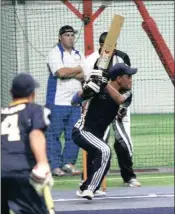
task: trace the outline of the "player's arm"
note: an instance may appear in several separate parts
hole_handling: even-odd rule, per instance
[[[43,131],[38,129],[32,130],[29,136],[30,142],[30,147],[32,151],[36,161],[36,164],[32,170],[30,176],[30,183],[34,188],[39,195],[43,195],[44,191],[44,188],[47,186],[52,187],[54,182],[51,174],[50,169],[48,162],[46,150],[46,140]]]
[[[96,83],[92,81],[94,80],[90,80],[86,82],[85,83],[83,86],[83,90],[81,90],[74,95],[71,101],[71,105],[77,106],[81,105],[84,100],[87,100],[93,97],[100,92],[100,86],[96,84]]]
[[[118,90],[116,90],[109,82],[106,87],[107,90],[112,98],[116,103],[120,104],[124,103],[127,98],[131,95],[131,91],[127,91],[126,93],[122,94],[120,94]]]
[[[59,68],[61,69],[57,70],[55,74],[60,78],[62,79],[63,78],[72,78],[76,76],[76,75],[80,75],[81,73],[83,76],[83,71],[81,66],[80,65],[78,66],[69,68],[71,67],[69,67]]]
[[[83,81],[85,77],[84,78],[84,73],[82,72],[78,74],[77,74],[74,76],[72,77],[80,81]]]
[[[121,119],[119,120],[123,119],[123,116],[124,118],[127,114],[127,109],[130,105],[132,101],[132,91],[130,95],[124,102],[124,103],[119,106],[119,109],[117,114],[116,119]]]
[[[86,62],[86,60],[84,56],[83,56],[82,55],[80,65],[82,69],[82,72],[78,74],[75,75],[74,78],[81,81],[87,80],[87,78],[92,71],[92,68],[88,66],[90,65]]]
[[[46,185],[51,186],[49,187],[53,186],[53,179],[51,174],[49,165],[47,157],[46,146],[46,141],[44,133],[45,128],[49,125],[50,121],[49,119],[50,111],[49,109],[41,107],[42,106],[34,106],[36,107],[31,110],[32,129],[29,135],[30,145],[31,150],[34,156],[36,163],[36,164],[33,168],[30,175],[30,182],[31,184],[35,189],[39,195],[43,195],[43,191]]]
[[[81,81],[84,80],[84,71],[86,66],[85,65],[85,59],[83,55],[81,55],[81,58],[78,66],[70,68],[61,68],[58,72],[58,76],[61,78],[74,78]]]
[[[36,129],[38,130],[32,130],[29,136],[30,142],[30,146],[35,158],[37,164],[41,164],[49,166],[48,165],[48,161],[46,153],[46,140],[44,134],[42,130]]]
[[[48,56],[47,63],[49,67],[49,68],[53,75],[58,77],[61,78],[71,78],[77,75],[78,74],[82,73],[83,71],[82,67],[80,65],[73,67],[65,67],[62,57],[60,53],[60,52],[55,51],[55,49],[53,49],[49,54]]]
[[[74,96],[73,96],[71,101],[71,105],[76,106],[77,106],[81,105],[84,99],[83,96],[83,90],[78,91]]]

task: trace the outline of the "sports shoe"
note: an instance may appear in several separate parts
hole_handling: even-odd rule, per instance
[[[99,190],[97,190],[97,192],[96,190],[94,194],[93,192],[95,198],[96,197],[106,196],[106,192]],[[78,197],[82,197],[83,195],[83,191],[79,190],[77,190],[76,194]]]
[[[141,184],[137,179],[133,178],[131,179],[130,180],[130,181],[126,183],[125,184],[130,187],[141,187]]]
[[[82,197],[82,191],[81,190],[77,190],[76,193],[76,194],[78,197]]]
[[[65,175],[65,173],[59,168],[55,168],[52,172],[52,173],[53,176],[57,176],[61,177]]]
[[[91,190],[87,190],[81,191],[82,190],[77,190],[76,194],[78,197],[85,198],[89,200],[93,200],[92,199],[94,196],[93,192]]]
[[[81,173],[81,171],[76,169],[74,165],[70,164],[65,164],[62,169],[64,172],[72,175],[80,175]]]
[[[101,190],[96,190],[94,194],[94,197],[97,197],[106,196],[106,192]]]

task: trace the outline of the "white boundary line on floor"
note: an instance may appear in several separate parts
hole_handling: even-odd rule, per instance
[[[151,198],[170,198],[174,197],[174,194],[156,195],[158,194],[148,194],[150,195],[131,196],[113,196],[97,197],[92,200],[103,200],[107,199],[114,200],[131,199],[136,199],[140,198],[138,199]],[[79,198],[69,198],[71,199],[67,198],[69,199],[55,199],[52,201],[57,202],[66,202],[79,201],[86,200],[87,202],[87,199]]]
[[[174,178],[174,176],[172,175],[168,175],[166,176],[144,176],[142,177],[141,175],[141,180],[154,179],[163,179],[170,178]],[[108,177],[107,175],[107,180],[112,180],[110,181],[115,180],[121,180],[123,179],[119,176],[118,178],[116,174],[116,178],[114,177]],[[80,179],[66,179],[63,181],[68,182],[80,182]],[[54,181],[54,183],[59,183],[61,182],[62,184],[63,180],[64,179],[59,180],[59,177],[57,177]],[[137,177],[139,178],[139,174]]]

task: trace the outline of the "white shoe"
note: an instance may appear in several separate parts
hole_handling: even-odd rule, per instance
[[[97,190],[96,192],[95,190],[94,197],[97,197],[106,196],[106,192],[100,190]],[[76,193],[77,196],[79,197],[83,197],[83,193],[82,195],[83,192],[81,190],[77,190]]]
[[[92,199],[94,196],[93,192],[90,190],[84,190],[82,193],[82,198],[85,198],[89,200],[93,200]]]
[[[94,194],[94,197],[97,197],[106,196],[106,192],[101,190],[96,190]]]
[[[93,200],[92,199],[94,196],[93,192],[91,190],[87,190],[81,191],[82,190],[77,190],[76,194],[78,197],[85,198],[89,200]]]
[[[81,190],[77,190],[76,192],[76,196],[81,197],[82,197],[82,191]]]
[[[126,186],[133,187],[141,187],[141,184],[137,179],[133,178],[131,179],[130,180],[130,181],[126,183],[128,185]]]

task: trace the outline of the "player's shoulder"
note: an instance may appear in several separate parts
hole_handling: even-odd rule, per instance
[[[85,58],[84,54],[80,51],[77,50],[76,52],[78,52],[80,56]]]
[[[120,50],[116,50],[115,53],[116,56],[121,58],[125,64],[128,64],[126,65],[131,66],[131,64],[130,59],[128,54]]]
[[[19,112],[25,109],[26,108],[26,104],[18,104],[18,105],[3,107],[1,107],[1,114],[8,115],[14,114]]]
[[[50,57],[54,55],[60,55],[61,54],[57,44],[51,49],[50,50],[48,54],[48,57]]]
[[[33,112],[39,112],[50,111],[48,108],[36,103],[28,103],[27,106],[27,110]]]
[[[28,103],[27,106],[28,110],[34,110],[41,109],[41,105],[34,103]]]
[[[37,120],[44,120],[44,123],[47,125],[51,124],[50,123],[50,119],[49,119],[51,114],[51,110],[44,106],[34,103],[29,103],[27,107],[28,113],[30,114],[31,118],[35,117],[39,119]]]

